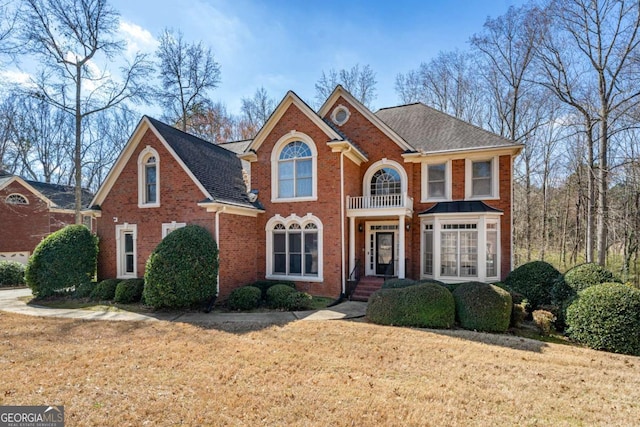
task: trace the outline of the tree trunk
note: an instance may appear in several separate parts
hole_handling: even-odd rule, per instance
[[[595,187],[593,134],[593,126],[590,119],[588,119],[586,124],[588,152],[587,169],[588,173],[587,180],[587,193],[586,216],[586,262],[594,262],[594,245],[595,217],[594,213],[595,207]]]
[[[598,195],[597,218],[597,233],[598,263],[604,267],[606,263],[607,247],[607,231],[608,209],[607,201],[608,179],[608,161],[607,157],[608,143],[608,118],[605,110],[601,116],[599,142],[599,155],[600,159],[598,173]]]
[[[82,123],[81,100],[81,89],[82,67],[80,62],[76,67],[76,80],[75,119],[75,143],[74,156],[75,178],[75,224],[82,224],[82,217],[81,213],[82,207],[82,176],[81,153]]]

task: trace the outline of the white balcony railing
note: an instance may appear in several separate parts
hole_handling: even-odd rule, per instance
[[[413,198],[409,197],[405,192],[401,194],[380,195],[370,196],[347,196],[347,209],[351,210],[372,209],[379,209],[402,208],[412,210],[413,208]]]

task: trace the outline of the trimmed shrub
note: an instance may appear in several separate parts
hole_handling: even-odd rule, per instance
[[[134,279],[128,279],[120,281],[117,285],[115,291],[114,302],[124,304],[137,303],[141,301],[142,295],[144,288],[144,279],[138,278]]]
[[[262,294],[260,299],[266,300],[266,293],[269,288],[274,285],[278,284],[282,284],[290,287],[295,289],[295,285],[294,282],[288,281],[264,280],[259,280],[247,286],[252,286],[260,289]]]
[[[448,283],[442,283],[439,285],[445,288],[450,292],[452,293],[461,283],[454,283],[456,284]]]
[[[526,301],[519,303],[514,303],[512,307],[511,317],[509,327],[519,327],[522,322],[526,319],[527,315],[527,307],[528,303]]]
[[[312,296],[306,292],[302,292],[296,291],[295,293],[291,293],[287,298],[287,310],[308,310],[311,308]]]
[[[524,295],[534,309],[542,305],[551,303],[551,290],[556,279],[562,274],[550,264],[542,261],[534,261],[522,265],[511,272],[507,277],[504,284],[510,290]]]
[[[445,285],[445,283],[438,280],[432,279],[422,279],[417,281],[417,284],[436,284],[441,286]]]
[[[616,282],[621,282],[621,280],[608,270],[600,265],[595,263],[586,263],[574,267],[565,273],[564,277],[564,281],[568,287],[576,293],[596,284]]]
[[[172,232],[160,242],[151,254],[146,264],[143,296],[145,303],[156,308],[180,308],[191,307],[208,301],[216,296],[217,287],[218,251],[216,243],[210,233],[205,228],[195,225],[188,225]]]
[[[244,286],[239,288],[234,289],[229,296],[227,303],[228,307],[232,310],[249,310],[257,308],[260,304],[262,297],[262,293],[259,288],[252,286]]]
[[[289,309],[289,297],[293,294],[298,292],[295,289],[287,285],[283,284],[276,284],[269,287],[266,293],[266,302],[269,307],[277,309]]]
[[[455,321],[455,305],[453,297],[449,291],[440,285],[427,283],[403,288],[396,288],[380,289],[372,294],[367,305],[366,315],[370,322],[384,325],[407,326],[430,328],[451,328]]]
[[[70,225],[49,235],[38,244],[28,262],[25,273],[26,282],[36,297],[47,297],[62,289],[72,288],[91,281],[96,271],[98,248],[98,238],[94,235],[83,225]]]
[[[618,283],[605,283],[592,286],[580,292],[572,304],[568,307],[566,315],[567,335],[590,348],[625,354],[640,355],[640,290]]]
[[[109,301],[114,300],[117,286],[123,279],[106,279],[96,284],[90,295],[91,299],[97,301]]]
[[[396,289],[403,288],[416,285],[418,282],[414,280],[405,278],[403,279],[396,278],[394,279],[389,279],[384,282],[381,289]]]
[[[491,332],[505,332],[508,328],[510,323],[512,307],[512,302],[511,295],[505,290],[493,285],[477,282],[468,282],[459,285],[453,293],[458,320],[463,328],[473,330]]]
[[[19,262],[13,261],[0,261],[0,287],[8,287],[24,285],[25,283],[25,266]]]
[[[73,295],[74,298],[89,298],[97,285],[97,283],[92,281],[93,282],[85,283],[81,284],[75,287]]]

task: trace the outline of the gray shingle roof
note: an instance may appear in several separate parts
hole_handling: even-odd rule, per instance
[[[244,140],[224,142],[217,145],[230,151],[236,154],[243,154],[246,150],[253,140],[251,139]]]
[[[75,190],[74,186],[54,184],[24,179],[25,182],[52,202],[57,208],[66,209],[75,209]],[[93,197],[93,193],[86,189],[82,189],[82,207],[88,207]],[[0,185],[16,176],[4,170],[0,170]]]
[[[518,146],[514,142],[459,119],[420,103],[419,103],[381,109],[374,114],[383,121],[418,151],[433,152],[473,149],[489,147],[501,147]]]
[[[430,208],[420,213],[420,215],[450,213],[481,213],[494,212],[498,213],[503,212],[502,210],[492,207],[481,201],[452,201],[450,202],[439,202]]]
[[[248,200],[246,185],[243,180],[241,161],[233,152],[179,130],[157,120],[146,116],[164,139],[213,198],[213,202],[226,202],[254,208],[257,207]]]

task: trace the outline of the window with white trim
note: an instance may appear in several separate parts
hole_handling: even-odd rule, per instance
[[[267,277],[274,278],[284,278],[317,281],[322,279],[322,236],[321,232],[322,226],[318,219],[310,215],[302,218],[293,215],[287,218],[275,217],[267,223]]]
[[[292,131],[281,138],[274,146],[271,158],[272,180],[272,201],[277,202],[309,201],[317,199],[317,151],[313,140],[303,133]]]
[[[21,194],[16,193],[8,195],[5,199],[6,204],[20,205],[28,205],[29,203],[27,198]]]
[[[478,258],[477,254],[478,250],[478,239],[477,224],[444,224],[440,237],[440,250],[441,254],[440,271],[441,276],[446,277],[477,277],[478,273],[477,268]]]
[[[138,188],[139,198],[138,196],[139,207],[158,207],[160,204],[159,184],[160,186],[159,167],[159,161],[160,159],[156,150],[148,146],[140,154],[138,158]]]
[[[397,195],[402,193],[402,183],[400,175],[393,167],[383,167],[375,172],[371,180],[371,195],[374,196]]]
[[[137,261],[136,251],[137,241],[137,224],[126,224],[116,225],[116,246],[117,268],[117,277],[120,278],[137,277]]]
[[[497,157],[486,159],[467,159],[466,164],[466,178],[465,183],[467,199],[494,199],[499,198],[499,181],[498,177],[499,173],[498,166],[499,161]]]
[[[178,223],[178,222],[173,221],[170,223],[163,223],[162,226],[162,237],[163,239],[169,234],[179,228],[182,228],[186,226],[186,223],[182,222]]]
[[[422,192],[421,197],[423,202],[432,201],[442,201],[451,199],[451,161],[445,161],[441,163],[422,163]]]

